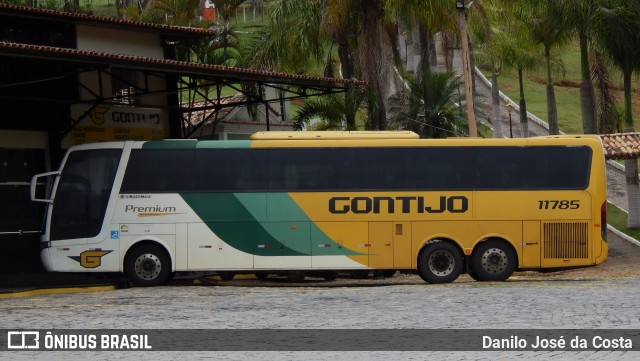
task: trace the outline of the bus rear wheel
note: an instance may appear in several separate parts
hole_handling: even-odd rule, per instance
[[[513,273],[517,266],[517,257],[515,252],[510,245],[505,242],[497,240],[490,240],[479,244],[472,254],[471,266],[476,280],[481,281],[506,281]]]
[[[168,281],[171,274],[171,264],[170,259],[166,252],[160,247],[152,245],[143,245],[132,250],[127,257],[125,265],[125,273],[134,285],[144,287],[161,285]]]
[[[218,275],[223,281],[231,281],[235,277],[235,273],[234,272],[224,271],[220,271],[219,270]]]
[[[292,283],[298,283],[303,282],[306,276],[304,272],[302,271],[288,271],[287,274],[288,281]]]
[[[421,252],[418,259],[418,273],[423,280],[429,283],[449,283],[455,281],[459,276],[463,269],[463,259],[461,254],[457,247],[449,243],[440,241],[427,245]]]

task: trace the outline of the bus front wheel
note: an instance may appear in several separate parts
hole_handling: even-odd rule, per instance
[[[126,259],[125,268],[125,273],[134,285],[144,287],[161,285],[168,281],[171,274],[171,263],[168,255],[162,248],[152,245],[144,245],[133,249]]]
[[[505,242],[497,240],[489,240],[478,245],[472,255],[471,266],[476,280],[481,281],[505,281],[512,275],[516,268],[517,264],[517,257],[515,252],[511,246]]]
[[[418,273],[423,280],[429,283],[450,283],[457,279],[463,269],[463,259],[461,254],[457,247],[450,243],[439,241],[427,245],[421,252],[418,259]]]

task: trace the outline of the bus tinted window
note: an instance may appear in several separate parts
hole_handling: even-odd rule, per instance
[[[526,188],[533,189],[585,189],[588,185],[590,171],[591,151],[588,147],[531,147],[523,164],[528,173],[525,178],[526,184]]]
[[[405,177],[410,175],[405,173],[411,169],[407,166],[407,152],[411,149],[385,148],[351,148],[353,149],[343,149],[341,159],[342,189],[349,189],[367,190],[380,189],[401,189],[405,187]]]
[[[258,191],[266,189],[267,179],[267,173],[266,150],[238,149],[203,149],[196,152],[195,162],[196,168],[196,190],[201,191]]]
[[[588,147],[483,147],[335,148],[243,149],[205,149],[191,150],[133,150],[122,186],[122,193],[205,191],[289,191],[404,190],[452,190],[585,189],[588,185],[590,171],[591,151]]]
[[[117,149],[102,149],[96,150],[71,152],[68,157],[59,181],[53,206],[54,210],[51,222],[51,240],[95,237],[100,232],[116,172],[122,151]]]
[[[438,148],[426,147],[424,148],[365,148],[343,149],[341,159],[342,189],[374,190],[393,189],[420,190],[458,190],[539,189],[585,189],[588,185],[591,156],[591,150],[587,147],[447,147]]]
[[[194,152],[192,149],[186,150],[161,150],[154,149],[150,150],[132,150],[125,174],[121,190],[122,193],[141,193],[193,191],[194,167]]]
[[[338,149],[294,149],[274,149],[269,151],[269,189],[278,191],[317,190],[327,190],[338,189],[340,184],[340,177],[338,171]]]

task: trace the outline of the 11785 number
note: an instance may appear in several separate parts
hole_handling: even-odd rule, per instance
[[[580,200],[538,200],[538,209],[580,209]]]

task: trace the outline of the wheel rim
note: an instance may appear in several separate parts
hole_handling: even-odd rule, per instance
[[[443,250],[437,251],[430,255],[428,262],[429,269],[434,275],[441,276],[447,276],[453,272],[455,265],[455,259],[451,253]]]
[[[496,274],[502,272],[507,268],[508,262],[508,258],[506,253],[502,249],[498,248],[489,248],[482,254],[481,263],[484,270],[489,273]]]
[[[138,277],[145,280],[151,280],[157,277],[160,273],[162,269],[161,261],[156,255],[147,253],[148,254],[143,254],[138,257],[135,262],[135,272]]]

